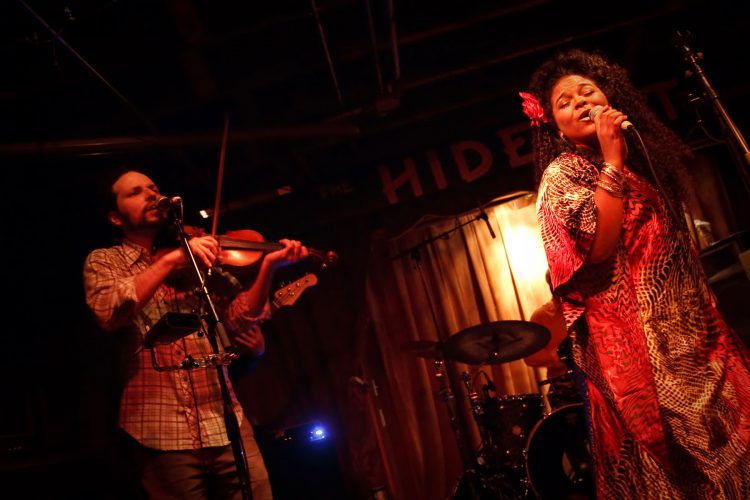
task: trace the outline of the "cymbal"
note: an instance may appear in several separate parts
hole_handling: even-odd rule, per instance
[[[548,329],[542,325],[536,323],[518,320],[506,320],[477,325],[463,330],[451,336],[442,348],[447,359],[470,364],[497,364],[521,359],[541,349],[549,342],[551,335]]]
[[[416,340],[414,341],[408,341],[401,344],[401,350],[415,353],[415,356],[433,359],[443,359],[442,348],[442,344],[436,341],[422,340]]]

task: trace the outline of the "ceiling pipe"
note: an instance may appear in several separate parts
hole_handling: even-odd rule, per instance
[[[316,2],[315,0],[310,0],[312,9],[313,16],[315,20],[323,47],[329,70],[336,94],[339,105],[343,106],[343,100],[342,95],[333,64],[324,30],[320,18]]]
[[[459,67],[445,72],[421,78],[404,81],[399,84],[399,91],[405,91],[412,90],[435,83],[464,75],[474,71],[480,70],[522,58],[526,56],[574,42],[640,23],[672,14],[681,9],[669,7],[648,15],[626,20],[575,36],[564,37],[534,46],[526,49],[518,50]],[[369,107],[361,106],[330,117],[325,120],[331,123],[353,118],[369,111]]]
[[[421,42],[428,39],[440,36],[471,27],[478,24],[482,24],[497,18],[539,7],[546,4],[552,3],[552,0],[532,0],[517,5],[485,11],[480,14],[470,18],[448,23],[418,32],[401,34],[398,39],[398,43],[401,47]],[[337,54],[337,60],[348,62],[364,57],[369,50],[362,47],[343,52]],[[386,48],[386,44],[381,44],[377,50],[382,50]]]
[[[290,12],[285,12],[273,18],[259,18],[256,23],[248,27],[243,27],[228,31],[223,29],[221,33],[208,33],[205,39],[205,45],[212,47],[223,47],[227,44],[232,43],[243,42],[246,37],[257,35],[262,32],[269,31],[283,31],[289,29],[289,24],[297,22],[303,23],[307,23],[311,13],[307,9]],[[323,4],[318,6],[318,11],[323,13],[343,7],[347,7],[351,4],[351,0],[328,0]]]
[[[506,15],[536,7],[540,5],[551,3],[551,0],[535,0],[515,6],[484,12],[482,14],[469,19],[446,24],[430,29],[410,34],[401,34],[398,41],[400,48],[420,41],[470,27]],[[280,70],[276,73],[262,76],[256,75],[252,81],[242,81],[243,88],[253,89],[272,84],[285,78],[292,78],[299,70],[295,67],[294,69]],[[371,47],[360,46],[360,47],[337,53],[337,62],[351,62],[367,57],[372,51]],[[378,43],[377,51],[381,52],[388,49],[390,42]],[[319,10],[323,10],[323,6],[319,6]]]
[[[495,57],[485,59],[476,63],[470,64],[439,74],[419,79],[413,79],[400,85],[403,90],[410,90],[440,81],[456,77],[474,71],[479,70],[524,57],[538,52],[547,50],[599,35],[632,25],[637,24],[673,13],[680,9],[668,7],[647,15],[629,19],[578,35],[565,37],[524,49],[515,51]]]
[[[393,82],[397,84],[400,80],[400,65],[398,47],[398,40],[396,30],[395,15],[393,5],[393,0],[387,0],[387,9],[389,25],[391,46],[393,60],[394,70]]]
[[[375,32],[370,0],[365,0],[368,22],[368,27],[372,49],[378,85],[378,91],[379,95],[384,94],[384,87],[381,69],[379,59],[379,52]]]
[[[0,156],[49,155],[80,154],[106,154],[120,151],[145,150],[174,146],[192,146],[219,145],[222,139],[222,132],[192,132],[190,133],[168,134],[145,136],[122,136],[12,143],[0,144]],[[353,138],[359,136],[360,132],[358,127],[346,124],[337,125],[335,124],[318,125],[236,130],[228,133],[227,142],[242,143],[264,141],[304,139],[337,138]]]
[[[17,0],[52,36],[54,40],[65,48],[85,67],[99,80],[129,109],[147,126],[150,132],[157,133],[157,128],[144,112],[143,112],[110,82],[91,64],[79,53],[53,28],[35,11],[23,0]]]

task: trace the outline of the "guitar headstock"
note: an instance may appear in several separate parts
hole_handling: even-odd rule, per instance
[[[280,288],[275,292],[273,302],[276,307],[288,306],[293,305],[300,296],[304,290],[316,285],[318,283],[318,279],[315,274],[309,273],[300,278],[295,281]]]

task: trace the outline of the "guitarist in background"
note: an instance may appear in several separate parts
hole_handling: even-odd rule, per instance
[[[205,327],[167,344],[144,348],[144,335],[168,312],[201,313],[203,302],[191,292],[177,288],[171,278],[187,267],[187,259],[182,248],[162,250],[156,246],[158,236],[164,232],[168,217],[156,204],[162,195],[155,183],[143,173],[130,170],[119,175],[108,188],[108,219],[121,234],[121,241],[115,246],[93,250],[86,258],[83,273],[87,304],[101,327],[115,336],[121,345],[125,372],[120,400],[118,426],[123,432],[124,444],[132,456],[146,495],[150,498],[210,498],[242,499],[243,494],[224,420],[222,397],[216,368],[210,364],[185,368],[185,361],[206,359],[212,352]],[[307,248],[292,240],[280,240],[283,248],[266,254],[252,283],[221,308],[223,321],[232,340],[254,354],[260,355],[266,347],[258,324],[270,314],[268,299],[272,277],[278,268],[308,256]],[[239,423],[253,500],[267,500],[272,498],[269,478],[249,421],[245,418],[233,390],[229,384],[235,414]],[[218,241],[210,236],[190,238],[189,245],[198,262],[208,269],[216,262],[220,250]],[[182,368],[157,372],[152,361],[152,352],[160,367]]]
[[[232,381],[236,381],[240,377],[254,371],[257,367],[258,363],[265,352],[265,338],[260,323],[241,334],[235,336],[234,341],[237,348],[235,351],[240,357],[229,365],[228,372],[229,376]]]
[[[274,292],[273,299],[264,310],[264,314],[261,320],[248,325],[248,329],[236,335],[234,342],[236,347],[235,351],[240,357],[229,365],[229,375],[232,381],[236,382],[239,378],[255,371],[261,358],[265,352],[265,339],[262,329],[262,323],[266,320],[281,307],[293,305],[305,289],[317,285],[317,275],[309,273],[291,283],[283,286]],[[237,280],[231,287],[238,288],[243,285]],[[226,274],[223,279],[235,280],[231,275]]]

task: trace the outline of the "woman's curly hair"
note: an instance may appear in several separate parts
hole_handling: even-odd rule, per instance
[[[679,204],[687,191],[688,175],[682,160],[692,155],[690,148],[680,140],[675,133],[665,126],[649,108],[643,95],[632,83],[625,69],[618,65],[607,61],[601,54],[574,49],[570,49],[559,53],[541,65],[531,76],[529,90],[540,102],[549,121],[537,127],[532,127],[532,143],[537,182],[545,169],[560,153],[573,151],[600,166],[602,159],[588,151],[577,149],[568,141],[561,138],[554,121],[551,105],[551,90],[562,77],[573,74],[590,79],[604,92],[611,106],[625,113],[637,126],[660,182],[670,200]],[[654,180],[643,152],[638,141],[630,141],[630,145],[627,163],[629,168],[644,177]]]

